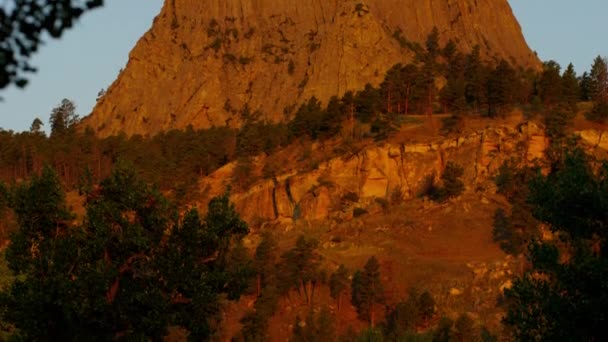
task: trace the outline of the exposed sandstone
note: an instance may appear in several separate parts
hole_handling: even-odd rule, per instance
[[[542,158],[548,142],[541,130],[532,129],[525,124],[516,128],[507,126],[487,129],[463,137],[441,140],[431,144],[395,145],[387,144],[373,145],[348,158],[339,157],[324,162],[315,170],[299,173],[288,173],[271,180],[260,181],[243,193],[232,193],[232,199],[242,216],[251,223],[257,219],[289,221],[295,219],[320,220],[340,212],[340,198],[344,193],[353,192],[359,196],[361,204],[373,202],[375,198],[390,199],[393,192],[400,192],[405,200],[417,195],[426,176],[431,175],[439,176],[448,161],[454,161],[464,167],[464,182],[470,187],[485,183],[493,177],[503,162],[514,157],[532,162]],[[204,208],[208,199],[222,192],[230,182],[230,175],[234,167],[231,163],[200,181],[204,197],[198,207]]]
[[[190,124],[197,128],[228,125],[238,126],[241,120],[239,112],[246,104],[253,110],[262,110],[267,120],[284,121],[295,105],[315,95],[325,103],[331,96],[362,88],[366,83],[379,84],[386,70],[396,63],[411,61],[412,51],[401,46],[392,34],[399,29],[408,41],[422,43],[433,27],[438,26],[444,41],[451,38],[456,40],[460,49],[467,51],[479,44],[486,57],[500,56],[523,66],[539,66],[539,61],[528,47],[507,0],[262,0],[166,0],[161,12],[150,29],[131,52],[127,66],[84,122],[103,136],[123,131],[128,134],[150,134],[173,128],[183,128]]]

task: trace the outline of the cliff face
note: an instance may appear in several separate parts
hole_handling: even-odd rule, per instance
[[[167,0],[151,28],[133,49],[127,66],[84,122],[103,136],[123,131],[129,134],[151,134],[162,130],[185,127],[190,124],[197,128],[225,125],[239,126],[241,119],[239,113],[245,105],[263,112],[266,119],[280,121],[288,117],[296,105],[314,95],[323,101],[347,91],[360,89],[367,83],[377,84],[392,64],[410,61],[413,54],[392,36],[398,29],[408,41],[422,42],[435,25],[444,41],[451,38],[458,42],[458,47],[466,52],[478,43],[487,56],[500,56],[523,66],[538,66],[539,61],[529,49],[507,0],[225,0]]]
[[[469,189],[484,188],[491,185],[498,169],[503,162],[512,158],[531,162],[544,159],[544,151],[549,143],[542,130],[532,123],[525,123],[516,127],[508,126],[487,129],[464,136],[424,144],[418,143],[399,145],[386,144],[370,146],[349,157],[338,157],[320,164],[317,169],[306,172],[293,171],[272,179],[260,181],[244,192],[233,193],[231,198],[241,215],[249,222],[279,220],[289,224],[293,219],[322,220],[336,216],[345,219],[352,218],[352,208],[344,211],[342,197],[351,191],[358,195],[359,201],[355,206],[368,207],[373,206],[377,199],[390,200],[394,193],[400,193],[403,201],[417,196],[428,175],[440,175],[448,160],[464,167],[463,181]],[[230,163],[202,180],[200,186],[202,197],[198,207],[204,209],[211,198],[222,193],[231,182],[235,163]]]

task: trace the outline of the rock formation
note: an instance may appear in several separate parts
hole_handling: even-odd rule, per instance
[[[461,50],[466,51],[479,44],[486,57],[499,56],[519,65],[537,67],[540,63],[527,45],[507,0],[195,0],[166,0],[151,29],[141,39],[131,53],[129,63],[83,123],[104,136],[122,131],[128,134],[151,134],[164,130],[192,125],[196,128],[226,125],[238,126],[243,121],[239,113],[247,105],[252,111],[260,110],[266,119],[277,122],[290,117],[296,105],[314,95],[325,102],[332,96],[359,89],[368,83],[377,84],[392,65],[412,60],[412,52],[404,42],[423,42],[434,26],[438,27],[443,42],[453,38]]]
[[[293,172],[256,183],[244,192],[233,193],[231,198],[241,215],[250,222],[258,220],[275,220],[291,222],[295,218],[310,220],[324,219],[340,213],[340,200],[346,193],[354,192],[360,200],[359,205],[365,206],[379,199],[389,200],[394,193],[400,193],[404,201],[417,195],[426,177],[430,175],[439,176],[448,160],[464,166],[464,182],[470,188],[491,183],[498,169],[504,161],[514,158],[532,163],[544,157],[544,151],[549,143],[542,130],[532,123],[524,123],[516,127],[508,126],[490,128],[464,136],[422,144],[417,143],[401,145],[382,144],[372,145],[349,157],[338,157],[320,164],[317,169],[307,172]],[[235,163],[230,163],[201,181],[200,190],[204,197],[198,207],[203,209],[210,198],[223,192],[230,183]],[[352,215],[352,210],[344,215]]]

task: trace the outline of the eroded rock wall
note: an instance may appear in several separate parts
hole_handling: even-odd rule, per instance
[[[207,0],[167,0],[153,25],[131,52],[129,62],[83,124],[92,128],[102,136],[124,132],[128,134],[151,134],[164,130],[192,125],[196,128],[227,125],[236,126],[241,124],[240,110],[245,106],[264,112],[264,118],[275,122],[288,119],[295,105],[313,96],[325,102],[332,96],[363,88],[366,83],[378,84],[391,65],[412,60],[412,53],[392,36],[399,29],[406,40],[422,43],[434,26],[438,27],[444,42],[450,38],[456,40],[461,50],[467,51],[479,44],[487,57],[500,56],[522,66],[540,66],[539,61],[528,47],[507,0]]]
[[[511,127],[491,128],[468,135],[427,144],[396,145],[386,144],[371,146],[347,158],[339,157],[321,163],[316,170],[301,173],[293,172],[271,179],[258,182],[245,192],[232,194],[232,199],[241,215],[250,222],[260,219],[290,221],[294,219],[320,220],[340,211],[340,200],[348,191],[357,194],[362,203],[370,203],[377,198],[389,200],[394,192],[400,192],[405,200],[417,196],[427,175],[440,175],[448,161],[454,161],[464,168],[464,182],[469,189],[490,180],[504,161],[514,157],[531,162],[542,158],[549,141],[535,125],[526,123],[515,128]],[[206,203],[211,197],[219,194],[229,185],[234,164],[229,164],[201,182],[201,191],[204,195],[199,207],[204,208]]]

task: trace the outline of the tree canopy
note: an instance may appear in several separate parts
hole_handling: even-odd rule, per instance
[[[64,31],[72,27],[77,19],[84,13],[89,10],[103,5],[103,0],[14,0],[0,8],[0,89],[4,88],[11,84],[23,87],[27,84],[25,73],[37,70],[28,62],[31,57],[43,43],[43,38],[46,33],[53,38],[60,38]]]
[[[532,268],[514,282],[513,288],[505,292],[509,311],[504,321],[517,340],[536,341],[582,341],[607,340],[608,334],[605,326],[608,318],[605,309],[608,305],[608,283],[604,276],[608,271],[608,237],[606,228],[608,223],[608,163],[596,164],[578,148],[568,148],[561,163],[547,176],[539,175],[531,182],[529,200],[533,205],[534,216],[549,226],[557,238],[551,241],[534,241],[530,244],[528,256]]]
[[[84,340],[141,339],[161,340],[170,326],[181,326],[189,331],[191,341],[209,338],[216,327],[222,296],[236,300],[244,290],[250,275],[249,263],[241,257],[236,258],[238,242],[248,231],[247,225],[241,220],[225,194],[210,201],[207,215],[201,217],[197,210],[189,210],[181,220],[171,204],[156,190],[139,181],[131,170],[125,167],[118,167],[111,176],[98,185],[86,187],[86,216],[81,224],[74,223],[74,216],[67,208],[58,178],[51,169],[45,168],[40,176],[9,190],[9,204],[16,214],[19,228],[13,235],[5,255],[10,269],[16,276],[16,280],[0,297],[0,305],[3,321],[14,325],[16,336],[26,340]]]

